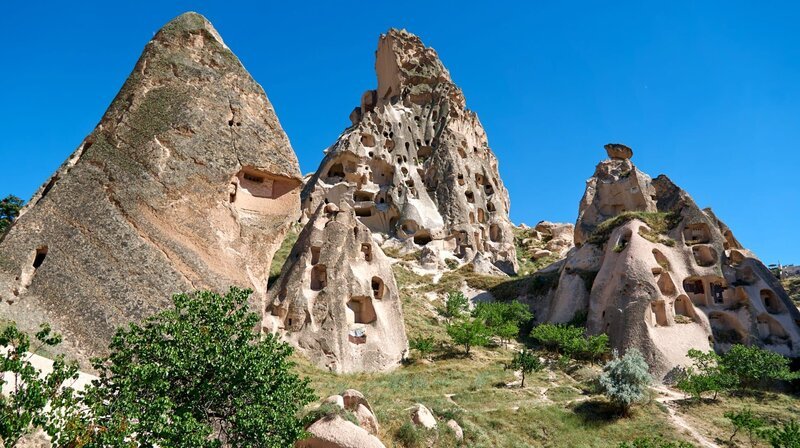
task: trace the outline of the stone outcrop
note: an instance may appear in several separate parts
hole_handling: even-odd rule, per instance
[[[377,437],[379,429],[379,425],[370,405],[362,393],[353,389],[349,389],[338,395],[334,395],[324,400],[325,403],[335,404],[341,411],[351,414],[350,418],[355,417],[359,425],[345,419],[338,413],[324,416],[311,424],[307,430],[312,436],[299,442],[295,446],[299,448],[357,448],[384,447]]]
[[[365,92],[358,107],[351,113],[352,124],[327,151],[318,169],[303,190],[303,211],[308,216],[312,215],[321,203],[347,201],[362,222],[372,230],[423,246],[432,240],[443,241],[445,248],[467,262],[479,254],[507,273],[516,272],[517,266],[512,230],[508,216],[509,204],[508,194],[499,176],[497,159],[489,147],[485,132],[476,114],[467,109],[463,93],[454,83],[433,49],[424,46],[419,38],[403,30],[392,29],[380,38],[376,55],[377,89]]]
[[[578,246],[570,251],[561,269],[557,288],[551,299],[546,320],[564,322],[581,313],[586,313],[588,331],[594,334],[606,332],[615,348],[636,347],[644,353],[655,374],[663,376],[675,367],[686,363],[685,354],[689,348],[726,350],[734,343],[753,344],[789,356],[800,356],[800,314],[774,276],[755,255],[741,246],[729,228],[708,209],[700,209],[688,195],[663,175],[653,179],[635,168],[628,157],[614,157],[599,164],[593,177],[588,181],[575,229],[575,240]]]
[[[170,294],[200,288],[225,290],[231,285],[252,287],[255,301],[263,301],[272,257],[290,224],[299,217],[301,177],[297,159],[267,97],[206,19],[196,13],[185,13],[164,26],[146,46],[132,73],[93,132],[34,196],[0,244],[0,316],[17,321],[25,330],[32,330],[47,321],[65,335],[66,349],[83,361],[104,351],[116,327],[149,315],[170,303]]]
[[[269,304],[265,310],[264,323],[265,329],[279,334],[320,366],[341,373],[387,370],[398,366],[408,348],[399,293],[388,258],[373,240],[371,231],[355,217],[354,212],[345,200],[339,205],[321,204],[305,226],[293,248],[278,280],[269,293]]]
[[[430,410],[425,406],[421,404],[416,404],[409,409],[410,413],[411,421],[416,425],[426,429],[431,430],[438,426],[436,419]]]

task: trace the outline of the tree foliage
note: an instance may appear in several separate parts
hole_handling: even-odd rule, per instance
[[[101,377],[86,393],[86,403],[90,410],[86,427],[90,441],[86,447],[128,446],[133,438],[142,446],[197,447],[290,447],[303,435],[303,426],[297,415],[300,409],[315,398],[308,381],[292,372],[293,363],[288,361],[293,349],[270,334],[262,337],[254,329],[260,318],[248,310],[247,299],[252,291],[233,288],[224,295],[206,291],[172,296],[173,307],[147,319],[142,325],[132,324],[126,329],[119,329],[111,343],[109,356],[93,363]]]
[[[730,421],[734,428],[734,430],[729,439],[729,444],[732,444],[734,438],[739,431],[743,431],[747,433],[751,445],[753,445],[755,437],[758,433],[765,423],[763,419],[754,414],[750,408],[746,408],[738,411],[731,411],[724,413],[724,417]]]
[[[492,335],[500,338],[503,344],[519,335],[520,327],[533,318],[533,314],[529,310],[527,306],[519,302],[514,301],[512,302],[484,302],[478,303],[472,313],[473,317],[483,320],[484,324],[488,327]]]
[[[721,357],[720,364],[722,371],[734,377],[739,384],[746,388],[755,388],[761,386],[770,381],[779,380],[789,380],[797,378],[797,374],[791,372],[788,359],[781,355],[755,346],[746,346],[737,344]]]
[[[491,333],[489,329],[482,320],[473,318],[461,318],[452,323],[447,325],[446,331],[454,343],[463,347],[466,355],[469,355],[472,347],[477,346],[484,346],[489,343]]]
[[[434,352],[436,348],[436,344],[433,337],[418,337],[416,338],[412,338],[409,342],[409,347],[410,349],[418,351],[422,358],[427,358],[430,354]]]
[[[722,364],[722,357],[717,354],[712,350],[705,352],[694,349],[690,349],[686,356],[693,361],[693,365],[687,368],[684,375],[680,378],[676,384],[677,388],[697,399],[701,399],[703,394],[713,392],[713,399],[716,400],[717,394],[734,386],[737,381],[733,376],[726,372]]]
[[[439,313],[449,321],[451,321],[460,317],[467,313],[469,305],[469,300],[461,291],[452,291],[448,293],[444,308],[439,310]]]
[[[545,323],[534,327],[529,335],[545,348],[552,351],[565,355],[571,358],[579,358],[588,359],[594,361],[603,357],[609,351],[608,340],[608,336],[604,334],[590,336],[586,336],[583,328],[570,325]]]
[[[0,235],[8,229],[19,214],[20,210],[24,204],[23,200],[13,195],[9,195],[0,201]]]
[[[618,445],[618,448],[694,448],[694,445],[690,443],[681,441],[671,441],[660,438],[639,437],[631,442],[624,442]]]
[[[77,416],[77,401],[74,390],[70,387],[61,387],[70,381],[78,378],[78,368],[75,363],[67,363],[62,356],[56,357],[51,373],[44,374],[31,363],[31,353],[45,346],[57,346],[61,341],[61,336],[52,332],[49,326],[43,325],[35,336],[38,343],[38,347],[32,347],[30,337],[11,324],[0,333],[0,353],[4,353],[0,360],[0,389],[7,389],[8,395],[0,394],[0,440],[9,448],[14,447],[22,437],[37,428],[43,429],[56,444],[63,441],[61,428]],[[7,384],[4,377],[10,378]]]
[[[796,420],[792,419],[787,422],[783,422],[779,426],[760,431],[760,435],[769,443],[772,448],[796,448],[800,447],[800,425]]]
[[[599,379],[599,384],[610,401],[618,406],[622,411],[623,415],[628,415],[632,405],[642,401],[646,398],[648,386],[652,381],[648,365],[639,351],[630,347],[622,358],[615,352],[613,358],[604,365],[602,374]]]
[[[530,350],[524,349],[514,354],[514,357],[507,367],[509,369],[521,372],[521,383],[520,387],[524,389],[526,375],[535,372],[541,371],[544,367],[538,356]]]

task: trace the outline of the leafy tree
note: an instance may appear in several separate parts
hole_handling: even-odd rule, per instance
[[[694,448],[693,444],[687,442],[677,441],[669,441],[662,438],[652,438],[640,437],[629,443],[625,442],[618,445],[618,448]]]
[[[764,430],[760,432],[760,435],[769,443],[772,448],[796,448],[800,447],[800,424],[793,419],[789,421],[781,423],[781,426]]]
[[[597,335],[586,337],[586,347],[584,352],[590,359],[593,363],[602,358],[609,352],[609,340],[608,335],[604,334]]]
[[[303,434],[303,426],[297,415],[302,407],[315,399],[308,381],[292,372],[291,347],[270,334],[261,336],[255,329],[260,317],[248,310],[247,299],[252,291],[232,288],[224,295],[206,291],[172,296],[173,307],[148,318],[142,325],[132,324],[126,329],[118,330],[110,345],[110,356],[93,362],[101,377],[86,393],[85,402],[91,411],[84,436],[92,439],[86,447],[131,446],[134,438],[139,446],[190,447],[291,447]]]
[[[511,369],[517,371],[521,371],[522,376],[521,381],[521,388],[524,388],[526,375],[533,372],[537,372],[542,370],[544,366],[536,355],[530,350],[525,349],[514,354],[514,357],[506,369]]]
[[[469,356],[472,346],[484,346],[489,343],[491,334],[489,329],[481,319],[475,319],[463,318],[447,326],[447,333],[456,345],[460,345],[464,347],[465,354]]]
[[[8,229],[19,214],[19,212],[24,202],[23,200],[13,195],[9,195],[0,201],[0,235]]]
[[[745,431],[748,435],[751,445],[754,445],[754,437],[765,424],[764,420],[755,415],[749,407],[739,411],[730,411],[723,414],[731,423],[734,427],[734,430],[729,440],[729,444],[732,444],[734,438],[740,430]]]
[[[469,302],[466,296],[461,291],[450,291],[447,296],[444,309],[440,309],[440,314],[448,320],[448,322],[460,317],[464,315],[468,310]]]
[[[789,369],[789,360],[781,355],[755,346],[746,346],[737,344],[721,357],[720,366],[724,372],[735,377],[738,383],[747,388],[754,388],[766,382],[773,380],[790,380],[798,377]]]
[[[716,400],[719,392],[729,389],[734,386],[736,382],[736,378],[732,375],[726,372],[722,364],[722,358],[712,350],[705,352],[691,348],[686,355],[693,361],[693,365],[687,368],[685,374],[677,383],[678,388],[696,399],[700,399],[704,393],[713,392],[713,399]]]
[[[619,406],[624,416],[628,416],[632,405],[645,399],[648,387],[653,380],[648,371],[648,365],[639,351],[632,347],[620,358],[615,350],[613,359],[603,366],[603,372],[599,379],[600,385],[611,402]]]
[[[427,358],[436,348],[435,342],[433,337],[417,337],[419,338],[414,338],[409,341],[409,345],[410,349],[417,350],[422,358]]]
[[[583,328],[570,325],[545,323],[537,326],[531,331],[530,336],[536,340],[543,346],[549,350],[566,355],[571,358],[582,358],[594,361],[603,357],[608,351],[608,336],[604,334],[592,336],[586,336]]]
[[[63,356],[56,357],[52,371],[45,375],[31,363],[31,353],[45,346],[57,346],[61,341],[61,336],[52,332],[49,326],[43,325],[35,337],[40,345],[32,350],[29,336],[19,330],[13,323],[0,333],[0,347],[5,347],[4,355],[0,359],[0,389],[6,388],[10,392],[6,395],[0,394],[0,440],[9,448],[13,448],[22,437],[37,428],[42,428],[56,444],[63,441],[61,428],[68,422],[77,416],[77,400],[74,389],[62,386],[68,381],[78,379],[78,364],[65,362]],[[7,377],[12,378],[7,383],[4,378]]]
[[[519,333],[519,327],[533,318],[532,314],[529,310],[527,306],[519,302],[482,302],[477,304],[472,314],[475,318],[482,319],[493,335],[499,337],[504,344],[511,339],[517,337]]]

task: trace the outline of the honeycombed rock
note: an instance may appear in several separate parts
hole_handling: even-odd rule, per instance
[[[104,351],[116,327],[141,319],[169,304],[170,294],[202,288],[225,290],[232,284],[254,288],[254,301],[263,303],[271,260],[290,224],[299,217],[301,177],[297,159],[267,97],[204,16],[187,12],[165,25],[146,46],[136,66],[96,128],[35,195],[0,244],[0,293],[3,318],[17,320],[25,330],[35,329],[40,322],[49,322],[65,335],[65,348],[83,361]]]
[[[476,114],[467,109],[463,93],[454,83],[434,50],[425,46],[418,37],[404,30],[393,29],[380,37],[376,58],[377,89],[365,92],[358,107],[351,114],[352,124],[327,151],[318,169],[303,190],[303,210],[308,217],[324,202],[337,203],[344,201],[351,205],[359,219],[372,230],[423,246],[433,240],[442,240],[446,249],[469,263],[480,252],[500,269],[508,273],[516,272],[517,266],[512,229],[508,216],[509,206],[508,194],[499,176],[497,159],[489,147],[486,134]]]
[[[655,374],[664,376],[672,369],[687,363],[686,352],[691,349],[726,351],[733,343],[752,344],[789,356],[800,356],[800,313],[769,269],[751,252],[742,247],[729,228],[708,209],[700,209],[688,194],[663,175],[653,179],[637,170],[627,158],[613,158],[599,163],[593,178],[588,181],[575,229],[576,248],[570,251],[560,271],[557,289],[549,296],[549,307],[542,313],[549,321],[566,322],[579,313],[587,313],[587,328],[590,333],[608,333],[613,346],[620,349],[635,347],[642,351]]]
[[[304,227],[276,283],[269,293],[269,302],[264,319],[265,329],[279,334],[319,366],[341,373],[388,370],[398,366],[408,348],[399,293],[388,258],[373,240],[371,231],[356,218],[349,204],[343,201],[340,205],[322,204]]]

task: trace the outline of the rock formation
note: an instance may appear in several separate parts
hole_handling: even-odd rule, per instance
[[[727,350],[733,343],[754,344],[788,356],[800,356],[800,314],[774,276],[751,252],[743,248],[730,231],[709,209],[701,210],[688,195],[663,175],[653,179],[636,169],[630,161],[632,151],[622,145],[607,145],[610,160],[601,161],[586,188],[575,229],[575,240],[578,246],[570,251],[561,269],[558,287],[552,295],[546,315],[549,321],[564,322],[581,313],[587,313],[587,328],[590,333],[608,333],[615,348],[636,347],[644,353],[655,374],[663,376],[673,368],[686,363],[685,354],[689,348]]]
[[[343,200],[350,204],[361,221],[372,230],[423,246],[434,239],[444,241],[447,248],[465,261],[471,261],[478,253],[504,271],[512,274],[517,268],[513,236],[508,216],[509,206],[508,194],[499,176],[497,159],[489,148],[486,135],[476,114],[466,109],[464,94],[454,83],[433,49],[425,47],[419,38],[405,31],[392,29],[380,38],[376,54],[377,90],[369,90],[362,96],[360,105],[351,114],[352,124],[327,151],[318,169],[303,190],[303,211],[309,217],[323,201],[336,204]]]
[[[188,12],[168,23],[147,45],[136,66],[96,128],[36,194],[0,244],[0,293],[3,318],[14,319],[28,331],[47,321],[66,336],[66,347],[82,360],[104,351],[115,328],[132,320],[139,320],[167,305],[172,293],[201,288],[226,289],[232,284],[254,288],[254,299],[263,301],[272,257],[290,223],[299,217],[301,178],[297,159],[267,97],[204,17]]]
[[[339,207],[334,204],[321,204],[305,226],[284,266],[280,277],[269,293],[269,303],[265,311],[264,324],[267,331],[277,332],[320,366],[339,373],[388,370],[397,366],[408,348],[399,293],[388,258],[373,240],[371,231],[358,220],[347,202],[343,200]]]

